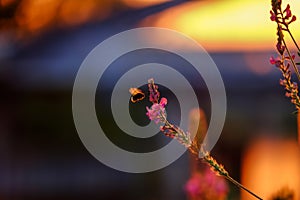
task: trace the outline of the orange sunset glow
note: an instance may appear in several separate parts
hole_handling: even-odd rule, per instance
[[[242,175],[242,183],[250,188],[254,191],[262,195],[263,199],[268,199],[277,191],[281,189],[286,187],[294,191],[295,199],[299,199],[300,177],[300,153],[298,144],[293,140],[276,140],[268,138],[259,140],[252,144],[243,156]],[[243,191],[242,194],[242,199],[245,200],[252,199],[248,194]]]
[[[134,8],[141,8],[149,6],[156,5],[162,3],[172,1],[170,0],[150,0],[152,1],[144,0],[120,0],[128,6]]]
[[[259,50],[269,50],[273,48],[276,37],[276,24],[270,20],[269,10],[272,8],[269,1],[254,0],[252,1],[210,1],[190,2],[167,10],[156,15],[150,16],[141,22],[141,25],[146,26],[153,26],[173,29],[183,33],[195,39],[208,50],[214,51]],[[291,1],[292,12],[295,14],[300,12],[300,1]],[[298,25],[298,27],[300,22],[299,20],[290,27],[296,36],[300,34],[299,29],[294,28]]]
[[[150,26],[167,28],[181,32],[196,40],[209,51],[256,51],[273,50],[274,44],[276,40],[276,24],[270,20],[270,12],[271,6],[269,1],[254,0],[252,1],[235,1],[223,0],[221,1],[191,1],[179,4],[157,13],[151,14],[147,17],[140,19],[139,26]],[[83,1],[63,0],[24,0],[17,7],[14,20],[5,24],[9,26],[13,24],[17,24],[18,30],[17,35],[35,34],[53,27],[60,27],[81,25],[90,21],[98,21],[107,19],[111,16],[118,10],[129,8],[134,9],[138,9],[169,2],[171,0],[154,0],[150,1],[138,0],[104,0],[100,1],[90,0]],[[293,14],[300,13],[300,1],[290,1]],[[300,25],[300,20],[298,20],[290,27],[295,35],[300,35],[300,30],[295,28]],[[11,5],[18,1],[12,0],[1,0],[0,2],[3,7]],[[178,47],[175,40],[173,46]]]

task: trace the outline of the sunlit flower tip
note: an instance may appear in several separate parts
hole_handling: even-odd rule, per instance
[[[167,132],[163,132],[165,136],[166,136],[172,139],[175,138],[175,135]]]
[[[284,9],[285,14],[286,12],[285,19],[289,19],[292,15],[292,13],[290,9],[290,8],[289,4],[285,10]]]
[[[270,12],[271,16],[270,17],[271,21],[275,21],[276,20],[276,16],[274,12],[271,10]]]
[[[288,3],[284,11],[282,12],[291,12],[290,9],[290,5]]]
[[[285,94],[286,97],[291,97],[291,93],[287,92]]]
[[[163,97],[162,99],[161,97],[160,104],[161,106],[165,107],[167,103],[167,99]]]
[[[164,131],[164,126],[160,126],[160,131],[164,132],[162,131]]]
[[[279,83],[281,84],[279,85],[285,86],[287,82],[288,81],[280,79]]]

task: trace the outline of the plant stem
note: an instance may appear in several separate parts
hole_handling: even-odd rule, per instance
[[[292,34],[288,28],[287,31],[292,39],[294,43],[298,50],[299,53],[300,51],[300,49]]]
[[[289,57],[291,61],[293,67],[297,76],[297,77],[300,82],[300,76],[299,71],[293,59],[286,43],[283,36],[282,29],[281,25],[277,22],[278,30],[280,30],[280,32],[279,36],[283,42],[286,49]],[[299,51],[299,48],[297,44],[288,27],[288,25],[284,25],[286,26],[286,30],[290,35],[293,41],[298,49]],[[284,17],[280,6],[280,13],[282,20]]]
[[[218,164],[216,160],[211,156],[210,156],[208,152],[205,152],[203,149],[201,150],[205,156],[203,158],[205,162],[209,165],[214,172],[216,172],[217,175],[225,177],[228,180],[241,189],[242,189],[249,193],[255,197],[260,200],[263,200],[259,196],[252,192],[244,186],[237,181],[233,179],[225,169],[223,165]]]
[[[229,176],[224,176],[224,177],[235,185],[241,189],[242,189],[246,191],[252,195],[256,198],[260,200],[264,200],[263,199],[259,197],[259,196],[252,192],[244,186],[237,181],[232,178],[228,175]]]
[[[299,71],[293,59],[289,50],[283,37],[282,36],[282,40],[286,49],[291,62],[296,74],[299,81],[300,81],[300,76]]]
[[[161,122],[165,123],[166,126],[168,126],[175,131],[175,134],[181,135],[184,139],[183,143],[187,146],[188,146],[191,153],[198,157],[198,152],[201,152],[204,156],[202,159],[207,163],[216,174],[224,177],[238,187],[244,190],[255,197],[256,198],[260,200],[264,200],[263,199],[259,197],[259,196],[252,192],[244,186],[237,181],[230,177],[228,172],[225,170],[224,166],[219,164],[209,153],[202,148],[200,149],[199,150],[197,146],[192,146],[195,144],[189,142],[190,140],[188,139],[190,136],[178,129],[172,124],[168,121],[166,116],[164,112],[160,112],[160,117],[162,120]]]

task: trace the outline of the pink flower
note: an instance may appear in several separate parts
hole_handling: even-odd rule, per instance
[[[281,63],[281,60],[278,56],[276,59],[272,56],[271,58],[270,56],[270,62],[271,64],[277,66],[275,67],[280,67]]]
[[[285,19],[287,19],[291,17],[292,15],[290,8],[290,7],[289,3],[284,11],[286,14]]]
[[[225,195],[228,193],[228,184],[227,186],[226,182],[222,181],[223,182],[219,181],[221,182],[216,183],[215,189],[216,187],[216,193],[220,195],[220,196]]]
[[[165,118],[166,114],[165,107],[167,103],[167,99],[166,98],[162,98],[159,104],[158,103],[154,103],[151,107],[151,108],[146,107],[147,111],[146,115],[148,116],[150,120],[153,120],[156,124],[160,122],[163,123],[165,122]]]
[[[225,200],[229,190],[227,183],[225,179],[216,175],[215,173],[211,171],[209,167],[207,167],[202,170],[193,173],[191,177],[187,182],[185,186],[185,190],[190,198],[197,200],[212,200],[210,199],[217,200]]]
[[[163,97],[162,99],[161,97],[160,104],[164,107],[165,107],[167,103],[167,99]]]
[[[151,92],[150,91],[149,100],[149,101],[155,103],[153,102],[157,102],[157,100],[159,97],[159,93]]]
[[[152,105],[150,109],[147,107],[146,106],[147,111],[146,115],[150,118],[148,119],[155,121],[156,124],[162,121],[161,113],[165,112],[165,111],[164,107],[159,104],[156,103]]]
[[[288,4],[286,8],[283,12],[285,13],[284,19],[288,20],[291,16],[292,18],[289,22],[285,22],[284,20],[285,25],[287,25],[295,21],[296,21],[296,16],[294,15],[292,15],[292,13],[290,9],[290,5]]]
[[[293,54],[292,57],[293,61],[295,58],[295,54]]]
[[[276,16],[274,12],[271,10],[270,12],[271,16],[270,17],[271,21],[275,21],[276,20]]]
[[[294,14],[290,22],[287,23],[289,24],[293,22],[296,21],[296,16]]]
[[[210,170],[212,169],[206,168],[205,173],[205,177],[204,181],[206,181],[207,182],[209,187],[213,187],[215,192],[218,196],[222,196],[227,194],[228,190],[228,186],[225,181],[225,180],[220,177],[216,176],[216,174],[215,173]]]
[[[279,84],[283,86],[285,86],[287,83],[287,81],[282,79],[280,79]]]
[[[201,193],[201,180],[202,178],[200,174],[196,173],[197,174],[194,174],[192,178],[189,179],[185,186],[185,189],[188,194],[193,197],[195,197],[199,194]]]

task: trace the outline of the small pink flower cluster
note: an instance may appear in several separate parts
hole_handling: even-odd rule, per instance
[[[283,58],[277,57],[278,58],[271,57],[270,59],[270,63],[274,65],[278,68],[279,68],[282,73],[283,77],[283,79],[280,79],[280,85],[282,85],[284,87],[286,91],[285,96],[291,98],[291,102],[295,105],[297,109],[300,109],[300,99],[298,95],[298,87],[297,83],[291,81],[291,71],[289,70],[290,66],[290,63],[284,64],[285,59],[286,60],[289,60],[289,57],[281,57]],[[292,59],[294,59],[294,56],[292,56]]]
[[[282,13],[281,6],[281,0],[272,0],[272,9],[270,12],[271,16],[271,20],[276,22],[278,26],[277,29],[277,43],[276,47],[278,54],[279,52],[279,57],[276,58],[272,57],[270,59],[270,63],[280,69],[284,79],[280,79],[280,85],[284,86],[286,91],[285,96],[291,98],[291,101],[296,107],[298,110],[300,107],[300,99],[298,95],[298,85],[291,80],[291,76],[290,65],[292,65],[299,80],[300,80],[300,74],[294,60],[296,56],[291,54],[286,44],[284,37],[284,31],[289,33],[297,48],[299,48],[292,35],[289,29],[289,24],[296,20],[296,16],[292,14],[289,3],[286,7]]]
[[[287,28],[289,24],[297,20],[295,15],[292,15],[292,13],[290,9],[290,5],[288,4],[284,11],[282,12],[281,8],[281,4],[275,4],[277,3],[273,4],[272,9],[270,12],[271,15],[270,18],[272,21],[276,21],[278,24],[282,24],[283,25]],[[284,27],[283,30],[285,29]]]
[[[167,104],[167,99],[163,97],[164,98],[161,98],[159,103],[159,98],[160,94],[158,90],[158,86],[155,84],[153,79],[149,79],[148,81],[149,95],[149,101],[153,103],[151,107],[151,108],[146,107],[147,111],[146,115],[148,116],[150,120],[154,121],[156,124],[161,123],[165,124],[164,125],[160,127],[161,133],[162,132],[168,137],[176,139],[182,144],[186,146],[187,148],[191,146],[191,140],[190,135],[188,132],[186,133],[181,129],[179,127],[168,122],[165,107]]]
[[[270,19],[275,22],[277,23],[277,43],[276,48],[280,55],[283,55],[286,48],[284,40],[284,35],[282,31],[286,31],[290,33],[291,36],[291,33],[289,29],[289,24],[290,24],[295,21],[296,21],[296,16],[292,14],[289,3],[286,7],[282,13],[281,4],[281,0],[272,0],[272,10],[270,10],[270,15],[271,13]]]
[[[149,97],[149,101],[153,103],[151,107],[146,107],[147,111],[146,115],[148,116],[150,120],[153,120],[156,124],[161,123],[165,123],[166,121],[166,114],[165,107],[167,104],[167,99],[165,98],[161,98],[160,103],[158,103],[159,101],[160,94],[158,90],[158,86],[155,84],[153,79],[149,79],[148,81]]]
[[[281,58],[279,57],[275,58],[272,56],[271,55],[270,62],[271,64],[277,66],[275,67],[280,68],[283,64],[283,62]]]
[[[194,200],[222,200],[226,199],[229,190],[228,186],[226,182],[223,178],[217,176],[207,167],[206,167],[203,173],[197,172],[194,173],[188,181],[185,186],[185,189],[189,198],[189,199]]]
[[[273,58],[275,57],[271,56],[269,62],[270,60],[270,64],[274,65],[278,68],[284,67],[284,60],[289,60],[291,59],[287,56],[283,57],[279,57]],[[292,55],[292,59],[294,60],[295,59],[295,55]],[[289,66],[289,62],[287,67],[289,68],[290,64]]]
[[[148,116],[150,120],[153,120],[157,125],[160,121],[160,123],[165,123],[166,119],[166,114],[165,107],[167,103],[167,99],[166,98],[162,98],[159,104],[158,103],[154,103],[151,107],[151,108],[146,107],[147,111],[146,115]]]
[[[284,35],[282,32],[282,31],[286,31],[290,33],[289,26],[292,22],[296,21],[296,16],[292,14],[289,3],[287,6],[282,13],[281,4],[281,0],[273,0],[272,3],[272,10],[270,10],[270,14],[271,14],[270,18],[271,20],[276,22],[278,27],[277,28],[277,43],[276,48],[280,55],[283,55],[285,50],[286,49],[285,44],[283,39]]]
[[[154,120],[157,124],[158,122],[164,123],[164,125],[160,127],[161,131],[167,136],[175,139],[181,143],[194,155],[199,159],[199,154],[200,152],[203,156],[202,160],[212,168],[208,169],[207,176],[201,176],[201,178],[192,178],[187,184],[186,188],[191,197],[193,197],[193,200],[204,199],[204,200],[209,199],[224,200],[227,193],[227,186],[225,186],[224,179],[222,181],[224,182],[216,181],[214,172],[215,173],[220,176],[224,177],[240,188],[245,190],[258,199],[263,200],[258,196],[249,190],[229,176],[229,173],[225,170],[224,166],[218,163],[210,154],[210,153],[203,148],[199,148],[203,145],[199,145],[198,141],[196,137],[192,139],[190,132],[185,132],[177,126],[170,123],[167,119],[165,108],[167,102],[167,98],[161,98],[159,103],[159,97],[158,86],[154,84],[154,79],[148,80],[148,84],[150,95],[149,100],[153,103],[151,108],[146,107],[148,113],[146,113],[150,120]],[[204,192],[198,192],[203,190],[201,189],[204,188]]]
[[[296,108],[299,109],[300,107],[300,100],[298,94],[298,84],[294,82],[292,83],[290,83],[286,80],[288,79],[280,79],[280,85],[284,86],[286,90],[285,96],[291,98],[291,102],[296,105]]]

